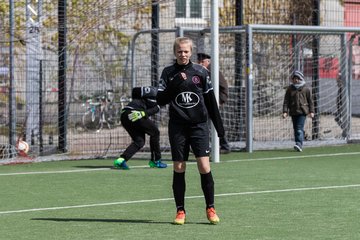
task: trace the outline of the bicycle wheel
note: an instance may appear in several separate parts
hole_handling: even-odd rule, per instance
[[[96,111],[87,110],[84,114],[82,118],[82,123],[84,127],[85,130],[94,131],[98,130],[100,127],[100,115],[99,111],[96,110]]]

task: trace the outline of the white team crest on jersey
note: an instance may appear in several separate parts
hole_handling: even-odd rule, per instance
[[[200,101],[200,97],[196,94],[193,92],[182,92],[176,96],[175,101],[178,106],[182,108],[192,108],[196,106]]]

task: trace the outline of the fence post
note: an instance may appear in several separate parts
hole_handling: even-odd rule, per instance
[[[247,66],[246,73],[247,77],[246,88],[246,151],[252,153],[253,149],[253,64],[252,47],[253,49],[252,41],[253,31],[252,33],[252,28],[250,25],[246,25],[246,68]]]
[[[157,31],[159,28],[159,5],[158,0],[152,0],[152,24],[151,41],[151,85],[153,86],[157,86],[158,77],[159,59],[159,32]]]
[[[212,18],[211,25],[211,37],[212,41],[211,46],[211,54],[212,58],[211,71],[211,76],[214,89],[215,96],[218,101],[219,99],[219,20],[218,1],[214,0],[210,2],[212,2],[211,11]],[[211,153],[213,162],[220,162],[219,138],[213,125],[212,126],[212,149]]]
[[[15,87],[16,85],[14,81],[14,33],[15,29],[14,24],[14,0],[9,0],[9,13],[10,17],[9,21],[10,23],[10,36],[9,57],[9,72],[10,76],[9,91],[9,129],[9,144],[11,145],[15,145],[16,143],[16,135],[15,137],[16,131],[16,108]]]
[[[58,30],[59,34],[58,47],[58,57],[59,61],[58,70],[58,92],[59,90],[58,99],[58,114],[59,112],[58,121],[59,134],[58,139],[59,143],[58,147],[59,151],[66,152],[66,142],[67,138],[66,134],[67,130],[67,124],[66,117],[67,119],[66,106],[66,90],[67,92],[66,85],[66,63],[67,59],[66,55],[67,47],[67,28],[66,24],[67,20],[66,19],[67,12],[66,4],[67,6],[66,0],[58,0]]]
[[[319,77],[320,79],[319,72],[319,49],[320,45],[319,41],[320,41],[317,36],[313,36],[313,40],[312,45],[313,57],[312,55],[313,60],[312,69],[313,69],[312,76],[313,76],[312,81],[312,92],[313,96],[314,106],[315,115],[312,121],[313,126],[312,139],[318,139],[319,137],[319,124],[320,118],[319,113],[320,115],[319,104]],[[320,1],[318,0],[314,0],[313,2],[314,6],[313,15],[313,25],[316,26],[320,26]]]

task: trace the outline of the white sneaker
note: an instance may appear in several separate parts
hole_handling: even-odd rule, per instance
[[[296,145],[294,145],[294,149],[299,152],[302,152],[302,148],[300,146]]]

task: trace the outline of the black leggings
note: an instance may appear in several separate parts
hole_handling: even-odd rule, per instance
[[[121,114],[121,121],[122,125],[129,134],[133,141],[120,156],[127,161],[145,145],[145,136],[147,133],[150,137],[151,160],[157,160],[161,159],[160,140],[160,132],[158,128],[155,123],[146,117],[138,120],[134,122],[128,119],[129,109]]]

